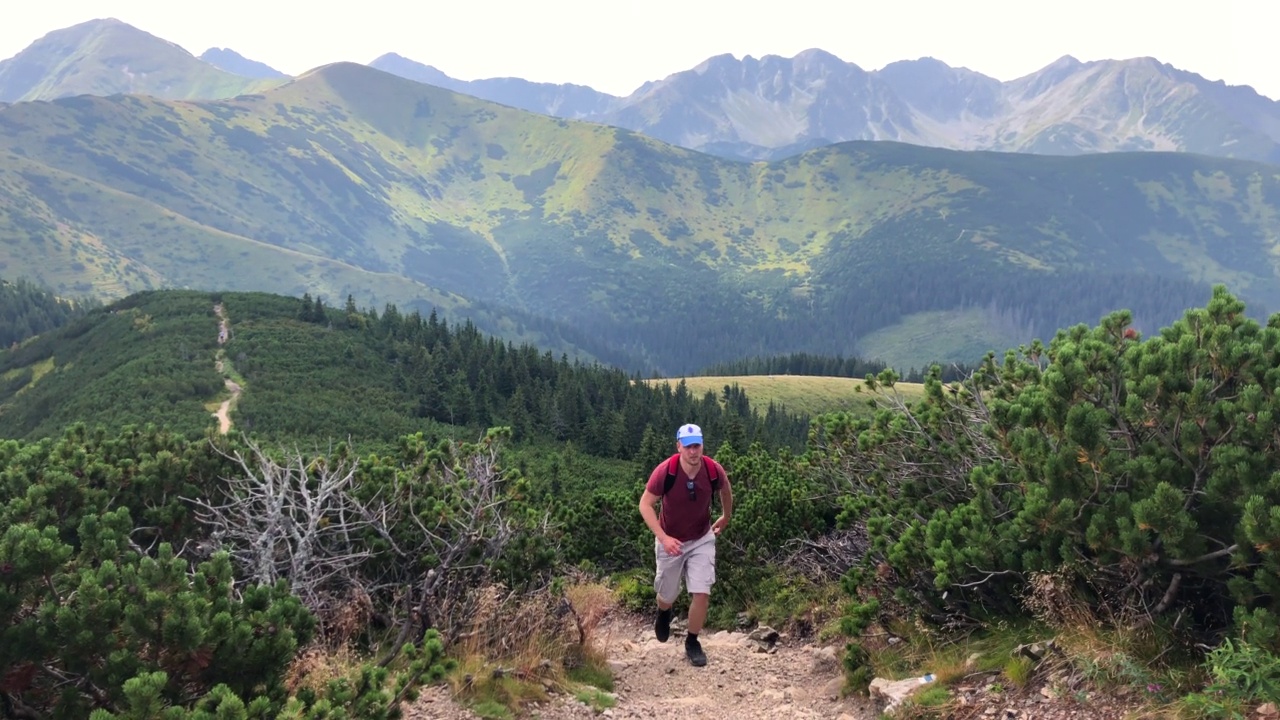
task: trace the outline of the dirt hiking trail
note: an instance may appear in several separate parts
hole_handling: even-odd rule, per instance
[[[232,424],[230,417],[230,411],[239,398],[242,387],[229,377],[224,377],[224,385],[230,393],[230,397],[222,402],[217,410],[213,415],[218,419],[220,434],[225,435],[230,431]],[[229,323],[222,304],[214,304],[214,310],[219,319],[219,325],[218,342],[219,348],[215,366],[216,371],[221,375],[225,374],[225,363],[223,357],[224,352],[221,348],[229,338]]]
[[[570,694],[557,694],[518,717],[545,720],[585,720],[599,718],[625,720],[874,720],[881,717],[884,700],[874,701],[864,696],[838,697],[843,683],[840,645],[824,645],[780,635],[774,644],[752,639],[752,632],[704,632],[700,637],[709,662],[705,668],[693,668],[684,657],[684,635],[675,622],[668,643],[658,643],[653,634],[652,618],[621,613],[606,620],[595,632],[598,646],[605,648],[614,677],[614,707],[599,712]],[[1153,716],[1144,712],[1139,693],[1091,691],[1074,678],[1062,678],[1059,673],[1041,673],[1019,690],[1010,688],[997,673],[975,673],[951,689],[952,703],[943,716],[951,720],[1128,720]],[[480,717],[453,699],[447,686],[432,686],[404,711],[406,720],[476,720]],[[1078,688],[1079,692],[1064,692],[1063,688]]]
[[[526,717],[544,720],[584,720],[603,717],[618,720],[870,720],[878,716],[867,699],[859,697],[838,698],[843,681],[837,648],[795,643],[783,634],[768,652],[767,644],[751,640],[747,632],[706,631],[699,637],[709,661],[705,667],[692,667],[684,656],[684,633],[674,624],[671,638],[664,644],[655,640],[651,619],[626,614],[609,620],[596,630],[597,642],[605,648],[614,674],[616,706],[599,713],[570,695],[557,695],[547,702],[531,708]],[[432,687],[404,714],[410,720],[473,720],[479,716],[452,701],[446,688]]]

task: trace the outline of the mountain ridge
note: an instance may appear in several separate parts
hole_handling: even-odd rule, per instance
[[[574,84],[539,83],[512,77],[498,77],[466,81],[454,79],[433,66],[423,64],[395,53],[387,53],[371,61],[368,66],[412,80],[533,112],[568,119],[587,119],[607,112],[617,105],[621,98],[597,91],[587,86]]]
[[[550,86],[506,77],[507,88],[484,80],[458,82],[435,68],[398,56],[394,64],[379,57],[374,66],[403,76],[543,114],[604,123],[644,133],[673,144],[735,159],[772,160],[825,144],[855,140],[893,140],[954,149],[1066,154],[1155,149],[1280,162],[1280,104],[1246,85],[1228,85],[1147,57],[1083,62],[1068,54],[1025,76],[1004,81],[930,57],[897,61],[870,72],[819,48],[809,48],[792,57],[719,54],[665,78],[646,82],[626,97],[607,95],[582,86]],[[544,99],[557,88],[573,87],[579,100],[568,110]],[[1166,96],[1177,102],[1161,105]]]
[[[514,77],[463,81],[393,52],[371,60],[371,67],[490,101],[554,117],[603,123],[644,133],[668,143],[724,157],[748,161],[778,159],[822,145],[853,140],[891,140],[952,149],[1063,154],[1161,149],[1280,163],[1280,104],[1246,85],[1228,85],[1147,57],[1083,62],[1068,54],[1025,76],[1003,81],[929,57],[898,61],[871,72],[817,47],[790,56],[716,54],[688,70],[646,82],[623,98],[580,85],[533,82]],[[114,20],[97,20],[50,33],[13,58],[0,62],[0,103],[80,94],[140,93],[178,99],[209,99],[261,91],[284,78],[258,79],[227,73],[174,45]],[[112,44],[135,55],[128,64],[96,47],[78,50],[66,44],[79,35],[126,34]],[[255,76],[276,72],[263,65],[232,60],[230,66]],[[171,66],[167,76],[152,69],[138,77],[137,67],[155,68],[161,57]],[[77,70],[62,76],[59,69],[78,57]]]

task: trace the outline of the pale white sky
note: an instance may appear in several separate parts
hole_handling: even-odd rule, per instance
[[[1220,0],[1192,3],[1187,0],[1020,0],[786,0],[779,2],[704,0],[366,0],[351,2],[276,0],[222,0],[198,3],[151,0],[6,0],[0,27],[0,59],[11,57],[47,32],[95,18],[114,17],[178,44],[197,55],[212,46],[227,47],[292,75],[340,59],[365,63],[386,52],[396,52],[463,80],[512,75],[534,81],[578,83],[623,96],[645,82],[690,68],[714,54],[790,56],[816,46],[870,71],[897,60],[930,56],[1004,80],[1028,74],[1069,53],[1082,60],[1149,56],[1215,80],[1250,85],[1268,97],[1280,100],[1280,3],[1275,0]]]

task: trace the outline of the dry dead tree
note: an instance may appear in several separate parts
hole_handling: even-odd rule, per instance
[[[401,468],[366,501],[359,498],[357,477],[357,459],[334,459],[334,453],[309,461],[296,449],[277,461],[251,440],[246,440],[248,451],[223,454],[237,464],[240,474],[222,479],[226,484],[216,499],[188,498],[200,520],[210,527],[212,544],[225,548],[252,583],[271,584],[282,580],[323,621],[351,597],[382,598],[386,621],[401,627],[385,661],[389,661],[412,635],[419,642],[429,629],[438,629],[447,644],[459,636],[473,615],[475,591],[491,578],[491,564],[517,535],[530,532],[547,536],[549,518],[512,517],[508,511],[507,474],[500,466],[498,444],[488,438],[477,444],[450,444],[446,452],[429,451],[428,460],[411,472]],[[388,550],[381,562],[374,562],[367,540],[376,535]]]
[[[351,492],[358,463],[357,459],[333,461],[322,458],[309,461],[296,449],[278,461],[247,439],[248,453],[222,453],[237,464],[242,474],[222,478],[225,484],[218,499],[184,498],[195,506],[197,517],[211,528],[211,541],[227,550],[235,563],[247,573],[251,582],[268,585],[284,580],[309,609],[322,618],[351,587],[358,585],[357,567],[371,556],[360,538],[370,530],[385,533],[378,520],[386,509],[378,499],[363,504]]]

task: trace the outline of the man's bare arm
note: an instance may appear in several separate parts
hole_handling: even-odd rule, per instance
[[[726,474],[722,477],[719,492],[722,509],[722,516],[714,522],[712,526],[713,532],[718,536],[726,527],[732,514],[733,506],[733,501],[731,485]]]
[[[656,537],[661,540],[664,536],[658,516],[656,507],[661,498],[645,489],[639,504],[639,511],[646,524]]]
[[[656,507],[661,497],[650,492],[646,488],[639,505],[640,512],[646,524],[653,533],[668,554],[674,556],[680,554],[682,542],[677,539],[666,534],[662,529],[657,513]]]

